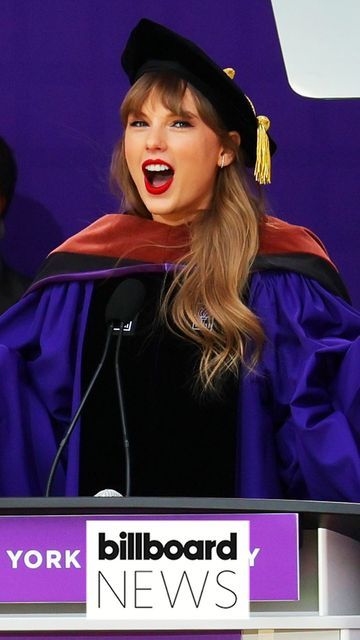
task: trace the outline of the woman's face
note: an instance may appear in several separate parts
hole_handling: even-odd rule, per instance
[[[217,135],[200,118],[191,92],[187,88],[182,105],[187,117],[181,117],[166,108],[155,93],[151,94],[142,106],[141,113],[130,113],[125,132],[125,156],[130,173],[141,198],[154,220],[172,225],[177,225],[189,221],[199,212],[209,208],[217,173],[219,169],[223,147]]]

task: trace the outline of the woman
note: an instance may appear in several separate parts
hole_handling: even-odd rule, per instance
[[[14,311],[3,318],[0,329],[2,366],[7,373],[0,391],[4,418],[1,445],[10,452],[0,471],[3,495],[42,494],[52,458],[100,359],[105,337],[104,309],[120,278],[138,276],[145,285],[146,297],[133,334],[123,339],[120,360],[129,427],[132,495],[187,495],[360,500],[360,484],[358,375],[360,317],[343,299],[347,292],[321,243],[308,231],[265,216],[260,198],[247,177],[244,166],[255,167],[255,177],[261,182],[269,181],[269,162],[276,145],[266,136],[267,118],[255,116],[252,104],[232,80],[192,43],[157,24],[143,19],[131,35],[121,61],[133,85],[122,106],[125,135],[113,157],[113,177],[125,194],[128,215],[106,216],[53,252],[31,290]],[[112,355],[107,362],[83,412],[81,427],[72,436],[67,456],[56,476],[56,493],[89,495],[109,485],[121,491],[124,485],[124,447],[121,441]]]

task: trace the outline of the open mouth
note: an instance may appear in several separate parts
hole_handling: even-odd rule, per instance
[[[144,174],[145,186],[148,192],[155,195],[158,195],[165,192],[171,186],[174,175],[174,170],[169,164],[159,161],[147,161],[143,163],[142,168]]]

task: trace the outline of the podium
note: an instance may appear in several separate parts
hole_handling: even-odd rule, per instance
[[[3,602],[0,606],[0,638],[13,637],[14,633],[24,637],[25,631],[31,631],[31,637],[52,638],[59,634],[68,638],[129,638],[138,639],[184,634],[187,640],[206,634],[215,634],[216,640],[240,637],[244,640],[260,639],[303,640],[360,640],[360,504],[284,500],[184,498],[20,498],[0,498],[1,542],[11,548],[14,531],[24,532],[24,525],[32,518],[47,525],[51,518],[60,518],[65,524],[75,517],[80,519],[146,515],[146,516],[187,514],[191,516],[209,514],[214,518],[224,514],[241,514],[251,516],[255,514],[298,514],[300,538],[300,600],[290,602],[278,601],[250,602],[250,618],[228,622],[221,627],[200,625],[174,626],[171,621],[160,626],[152,625],[145,629],[139,625],[124,626],[121,620],[94,620],[86,618],[85,602]],[[3,557],[0,561],[0,571],[4,562]]]

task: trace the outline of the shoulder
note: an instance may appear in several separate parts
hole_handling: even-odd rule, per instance
[[[259,255],[306,253],[316,255],[333,264],[323,243],[313,232],[305,227],[291,224],[272,216],[264,216],[259,228]]]
[[[189,231],[182,226],[178,227],[173,227],[156,222],[151,219],[143,218],[139,216],[123,213],[105,215],[77,234],[68,239],[50,255],[61,253],[83,254],[118,259],[124,257],[134,260],[157,262],[161,261],[162,253],[161,248],[173,246],[181,250],[176,250],[172,256],[171,250],[166,257],[170,260],[178,258],[184,251],[184,245],[188,246],[189,238]]]
[[[345,301],[342,296],[335,294],[316,279],[307,277],[299,273],[269,271],[261,273],[256,273],[252,279],[249,294],[249,306],[261,321],[268,339],[268,348],[275,354],[281,345],[286,350],[291,344],[295,344],[297,351],[306,342],[308,347],[319,342],[325,345],[327,339],[333,340],[336,336],[342,341],[352,341],[358,339],[360,328],[360,315],[358,311]],[[306,347],[301,357],[306,357]]]
[[[108,214],[103,216],[78,233],[72,236],[54,250],[50,255],[63,252],[93,255],[111,256],[118,257],[124,245],[124,238],[128,238],[130,234],[135,234],[143,231],[145,220],[138,217],[122,214]]]
[[[313,232],[302,226],[293,225],[271,216],[265,216],[259,227],[259,251],[252,268],[253,272],[271,271],[278,272],[291,272],[315,280],[331,293],[341,297],[350,303],[350,297],[338,271],[335,265],[331,260],[323,243]]]
[[[0,313],[2,313],[17,302],[27,290],[31,283],[31,279],[21,274],[10,267],[0,258]]]
[[[49,282],[55,282],[75,280],[98,280],[111,275],[117,276],[120,270],[129,267],[139,269],[145,265],[164,265],[178,261],[186,252],[189,242],[189,230],[183,226],[173,227],[159,223],[152,220],[129,214],[122,214],[107,214],[64,242],[48,256],[37,275],[32,288],[40,286]]]

